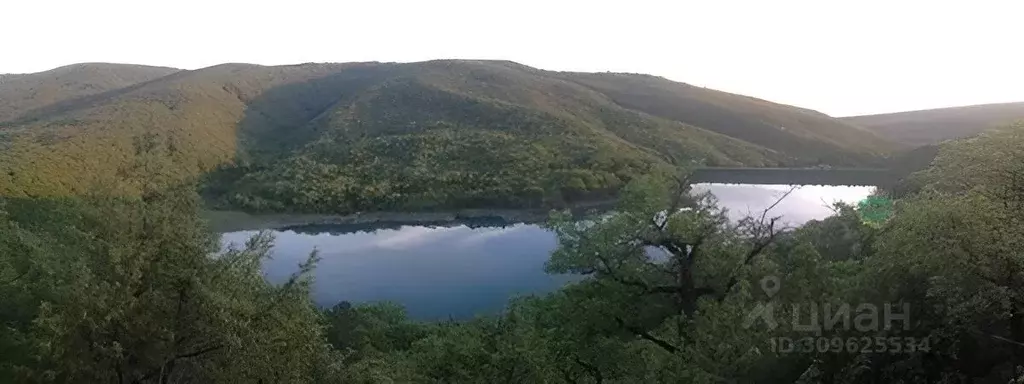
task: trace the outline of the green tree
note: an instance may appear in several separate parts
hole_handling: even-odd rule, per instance
[[[253,238],[243,247],[219,253],[219,242],[198,217],[198,197],[180,190],[153,191],[140,199],[100,198],[85,200],[31,200],[5,201],[0,221],[0,273],[4,294],[0,299],[6,329],[1,341],[0,375],[27,382],[91,382],[147,383],[180,382],[309,382],[333,369],[335,361],[323,335],[319,313],[308,297],[315,254],[282,286],[269,285],[260,274],[260,261],[268,255],[273,239],[265,233]]]
[[[812,246],[794,239],[778,218],[769,215],[770,208],[760,215],[732,223],[710,194],[690,196],[685,179],[670,183],[663,178],[651,177],[632,182],[625,189],[619,206],[613,213],[581,223],[566,216],[557,217],[550,225],[557,235],[560,244],[548,264],[548,271],[589,275],[592,279],[564,291],[574,293],[571,306],[580,306],[575,302],[592,303],[573,312],[578,313],[572,327],[588,324],[594,334],[620,338],[619,346],[642,342],[646,366],[640,369],[645,380],[658,382],[738,380],[763,372],[765,357],[751,347],[764,347],[768,340],[768,329],[743,327],[744,317],[753,306],[756,293],[751,290],[761,277],[769,274],[785,278],[789,287],[774,300],[807,298],[806,290],[813,287],[819,256]],[[623,372],[611,361],[594,367],[611,372]],[[776,250],[784,238],[788,240],[784,252]],[[775,374],[785,376],[786,370],[777,370]]]

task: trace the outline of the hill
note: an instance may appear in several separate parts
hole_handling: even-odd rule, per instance
[[[545,71],[509,62],[444,60],[409,64],[381,63],[311,64],[272,67],[244,64],[226,64],[193,71],[172,71],[154,80],[139,74],[120,88],[70,96],[46,105],[10,103],[8,115],[22,117],[0,125],[0,195],[29,196],[80,194],[100,188],[136,195],[151,184],[193,182],[202,176],[207,196],[220,204],[252,210],[340,212],[380,209],[425,209],[456,206],[536,206],[607,197],[636,174],[691,164],[743,166],[872,165],[892,146],[872,133],[812,111],[685,85],[646,75],[565,73]],[[45,74],[21,75],[44,79]]]
[[[992,104],[947,108],[861,116],[845,117],[841,120],[864,127],[890,140],[914,146],[938,143],[945,140],[972,136],[992,128],[1024,119],[1024,102],[1016,103]]]
[[[43,72],[28,74],[12,74],[0,75],[0,123],[27,117],[38,113],[40,108],[76,100],[85,97],[120,89],[165,76],[179,70],[171,68],[120,64],[96,63],[84,63],[66,66]]]
[[[774,103],[764,100],[671,81],[658,77],[645,75],[583,73],[573,73],[565,77],[603,93],[622,106],[656,116],[703,128],[783,153],[793,154],[801,159],[800,164],[815,159],[822,164],[863,164],[896,148],[893,144],[862,128],[816,111]]]

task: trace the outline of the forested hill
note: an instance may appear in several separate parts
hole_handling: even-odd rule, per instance
[[[866,130],[816,112],[636,74],[589,74],[544,71],[509,62],[447,60],[405,64],[383,63],[311,64],[271,67],[243,64],[226,64],[193,71],[104,64],[81,64],[36,74],[18,75],[0,84],[0,196],[74,195],[102,189],[134,195],[148,183],[193,182],[203,177],[207,196],[223,205],[253,210],[348,211],[375,209],[428,209],[443,206],[533,206],[609,196],[636,174],[686,164],[747,166],[872,165],[894,146]]]
[[[944,140],[969,137],[998,126],[1003,126],[1018,120],[1024,120],[1024,102],[1016,103],[990,104],[936,109],[873,115],[846,117],[842,120],[865,127],[890,140],[914,146],[918,146],[938,143]]]
[[[163,77],[179,70],[171,68],[134,65],[95,63],[84,63],[66,66],[43,72],[28,74],[0,74],[0,123],[22,118],[36,114],[54,113],[39,108],[59,106],[63,102],[81,101],[82,98],[120,89]]]
[[[822,163],[834,164],[841,163],[855,165],[863,162],[862,154],[882,154],[893,148],[892,144],[877,136],[865,133],[865,129],[816,111],[773,103],[765,100],[670,81],[660,77],[626,74],[573,73],[564,76],[569,79],[602,92],[619,105],[652,115],[700,127],[804,159],[819,158]]]

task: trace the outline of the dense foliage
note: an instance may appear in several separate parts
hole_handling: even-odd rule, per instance
[[[799,382],[803,383],[946,382],[1020,383],[1024,340],[1022,281],[1024,266],[1020,241],[1024,188],[1018,176],[1024,161],[1024,126],[975,139],[948,144],[934,167],[918,175],[921,188],[898,199],[893,215],[882,220],[851,206],[837,205],[835,216],[794,229],[776,227],[770,215],[749,218],[737,224],[729,224],[707,196],[679,199],[660,183],[632,183],[617,213],[587,224],[559,219],[551,223],[562,244],[547,266],[552,271],[586,274],[592,277],[546,297],[529,297],[514,301],[504,315],[465,323],[419,324],[404,320],[398,308],[385,306],[337,307],[329,315],[351,339],[334,344],[369,353],[355,356],[345,375],[355,382],[554,382],[577,383],[691,382]],[[777,328],[749,322],[759,305],[772,304]],[[812,350],[787,350],[778,344],[783,340],[797,341],[810,337]],[[850,324],[828,322],[844,304],[849,305]],[[764,277],[778,278],[777,290],[765,289]],[[968,164],[956,162],[969,154]]]
[[[197,217],[197,199],[184,192],[164,191],[131,200],[104,197],[91,199],[4,200],[0,211],[0,381],[77,383],[256,382],[305,383],[328,378],[336,360],[324,338],[319,311],[308,299],[311,269],[316,261],[313,255],[286,284],[275,286],[265,283],[259,265],[267,257],[272,240],[267,234],[252,238],[245,247],[220,253],[217,239]]]
[[[315,64],[275,67],[224,65],[196,71],[90,64],[0,79],[0,382],[119,383],[583,383],[774,382],[827,383],[1024,382],[1024,125],[906,153],[900,162],[903,171],[924,169],[859,206],[836,205],[834,216],[796,228],[783,227],[770,211],[733,223],[710,195],[694,195],[672,176],[689,165],[872,165],[892,147],[870,133],[815,112],[642,75],[555,73],[505,62],[441,61],[409,64]],[[476,207],[560,207],[576,201],[621,197],[615,211],[581,222],[556,213],[548,225],[560,242],[546,266],[549,271],[587,276],[552,294],[517,298],[498,316],[426,324],[409,319],[400,305],[375,303],[317,308],[309,299],[315,252],[284,284],[268,284],[259,269],[274,240],[260,233],[242,247],[225,250],[199,217],[200,197],[191,189],[201,179],[203,197],[223,207],[260,211],[352,212],[374,210],[422,210]]]
[[[555,207],[574,201],[609,199],[634,175],[672,169],[654,156],[579,143],[586,138],[548,136],[529,141],[499,131],[463,130],[439,127],[428,132],[399,134],[365,140],[350,146],[344,151],[315,151],[268,164],[255,164],[243,167],[226,169],[210,175],[206,191],[226,207],[238,207],[255,211],[292,211],[344,213],[379,210],[425,210],[443,208],[522,208]]]
[[[589,276],[552,294],[514,299],[503,314],[459,322],[422,323],[408,319],[400,306],[384,303],[336,306],[317,310],[307,296],[315,255],[285,285],[268,285],[259,273],[259,260],[266,256],[271,239],[257,235],[246,247],[217,254],[215,240],[196,217],[196,197],[170,190],[148,193],[141,199],[108,198],[5,201],[0,212],[0,376],[18,382],[317,382],[386,383],[507,383],[770,382],[828,383],[1021,382],[1024,365],[1024,262],[1020,233],[1024,233],[1023,126],[944,146],[933,167],[918,174],[882,218],[852,206],[838,205],[834,216],[796,228],[782,227],[769,211],[733,223],[710,195],[691,195],[684,184],[645,175],[629,182],[616,211],[583,222],[556,214],[548,225],[560,242],[547,265],[548,271]]]
[[[543,71],[508,62],[448,60],[417,63],[310,64],[268,67],[232,63],[193,71],[94,64],[20,76],[0,85],[0,197],[80,196],[99,186],[110,186],[124,196],[140,196],[150,175],[142,171],[141,153],[163,164],[161,177],[185,184],[206,177],[204,197],[219,207],[256,211],[349,212],[388,209],[556,207],[567,202],[607,198],[640,173],[695,164],[731,166],[809,166],[824,164],[871,167],[891,146],[871,133],[816,112],[682,84],[651,76],[627,74],[584,74]]]

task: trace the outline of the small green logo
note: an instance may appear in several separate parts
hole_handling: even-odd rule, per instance
[[[893,212],[893,201],[883,196],[870,196],[858,203],[857,210],[863,222],[870,225],[880,225],[890,218]]]

